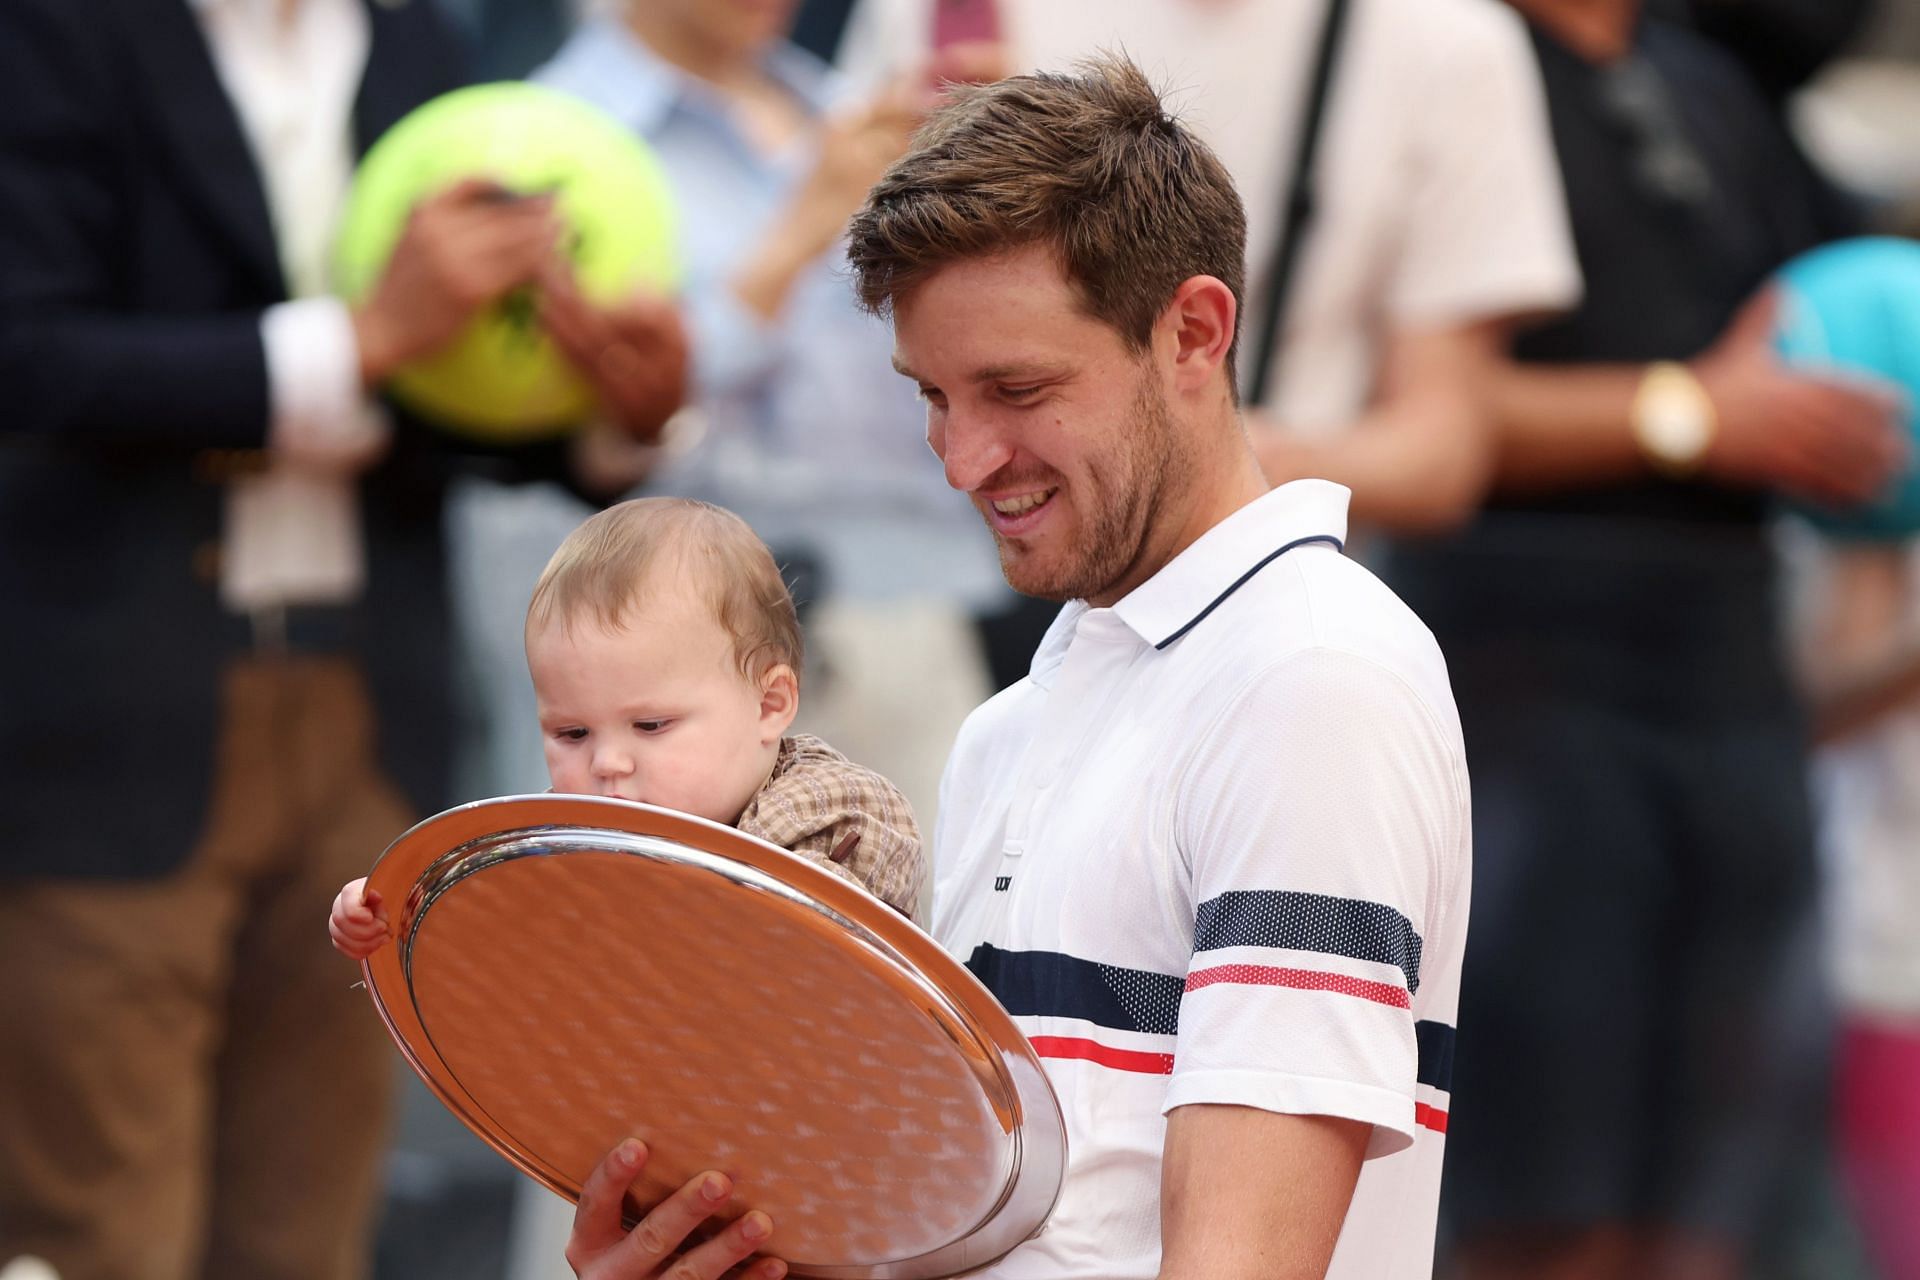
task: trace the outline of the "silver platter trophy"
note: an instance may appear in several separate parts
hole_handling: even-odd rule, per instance
[[[607,798],[549,795],[499,798],[451,809],[410,829],[385,851],[370,878],[392,915],[397,937],[364,964],[368,988],[397,1045],[427,1085],[467,1126],[523,1171],[571,1200],[608,1150],[635,1135],[652,1153],[627,1207],[630,1222],[704,1168],[721,1168],[737,1183],[730,1214],[761,1208],[776,1222],[769,1248],[798,1274],[830,1280],[911,1280],[958,1275],[996,1260],[1039,1229],[1057,1200],[1066,1160],[1065,1128],[1036,1053],[992,995],[924,933],[872,896],[798,857],[735,830],[671,811]]]

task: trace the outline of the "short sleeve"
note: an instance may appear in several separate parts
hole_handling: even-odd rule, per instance
[[[1176,837],[1193,884],[1194,946],[1181,1003],[1174,1071],[1165,1105],[1234,1104],[1282,1113],[1338,1116],[1376,1125],[1376,1154],[1404,1147],[1414,1135],[1418,1051],[1414,1010],[1427,943],[1438,928],[1467,846],[1467,779],[1455,720],[1438,716],[1400,676],[1371,660],[1336,650],[1312,649],[1288,658],[1255,678],[1219,718],[1182,778],[1176,801]]]
[[[1493,4],[1462,10],[1443,35],[1450,49],[1422,59],[1419,72],[1430,80],[1422,97],[1428,109],[1415,113],[1404,241],[1388,287],[1388,311],[1399,324],[1417,326],[1567,309],[1579,300],[1580,277],[1537,59],[1518,18]]]

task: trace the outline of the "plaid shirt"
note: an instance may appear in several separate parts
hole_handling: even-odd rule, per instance
[[[736,825],[739,830],[795,853],[854,882],[917,922],[927,865],[917,825],[906,797],[882,776],[848,759],[816,736],[794,735],[783,738],[770,779],[747,805]]]

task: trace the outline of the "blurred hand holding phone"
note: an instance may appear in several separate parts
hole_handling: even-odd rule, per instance
[[[931,36],[931,53],[926,72],[928,87],[937,94],[942,85],[956,83],[986,83],[1006,77],[1011,71],[997,0],[934,0]]]
[[[1003,37],[996,0],[935,0],[932,31],[932,48],[936,53],[958,44],[999,42]]]

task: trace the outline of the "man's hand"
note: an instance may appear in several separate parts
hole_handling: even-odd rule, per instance
[[[785,211],[730,283],[743,306],[766,322],[779,321],[803,273],[836,242],[874,184],[907,147],[931,100],[907,81],[898,82],[865,107],[833,119],[825,126],[815,167],[799,187]]]
[[[1701,464],[1704,473],[1733,485],[1766,487],[1828,505],[1855,505],[1877,497],[1908,460],[1909,446],[1898,426],[1899,393],[1889,386],[1861,377],[1826,376],[1793,371],[1781,362],[1772,345],[1779,295],[1770,289],[1747,304],[1716,345],[1691,365],[1714,406],[1718,426]]]
[[[633,440],[652,444],[667,421],[683,404],[688,389],[689,341],[677,309],[667,300],[638,293],[607,307],[597,307],[582,297],[567,265],[552,259],[543,267],[540,278],[540,321],[562,351],[595,388],[603,409]]]
[[[724,1174],[711,1171],[698,1175],[654,1209],[630,1232],[623,1228],[622,1197],[646,1163],[648,1152],[638,1140],[628,1139],[611,1152],[584,1184],[565,1256],[579,1280],[781,1280],[787,1273],[786,1263],[769,1257],[741,1266],[770,1236],[774,1225],[765,1213],[753,1210],[702,1243],[685,1247],[689,1234],[727,1206],[733,1187]]]
[[[791,215],[806,229],[815,255],[831,247],[876,182],[905,151],[929,104],[906,84],[896,84],[862,108],[830,120],[825,127],[816,164],[797,194]]]
[[[558,242],[561,226],[549,196],[513,196],[489,180],[475,178],[462,181],[416,205],[373,292],[353,314],[364,385],[375,387],[408,361],[433,353],[455,337],[476,312],[510,290],[533,281]]]

